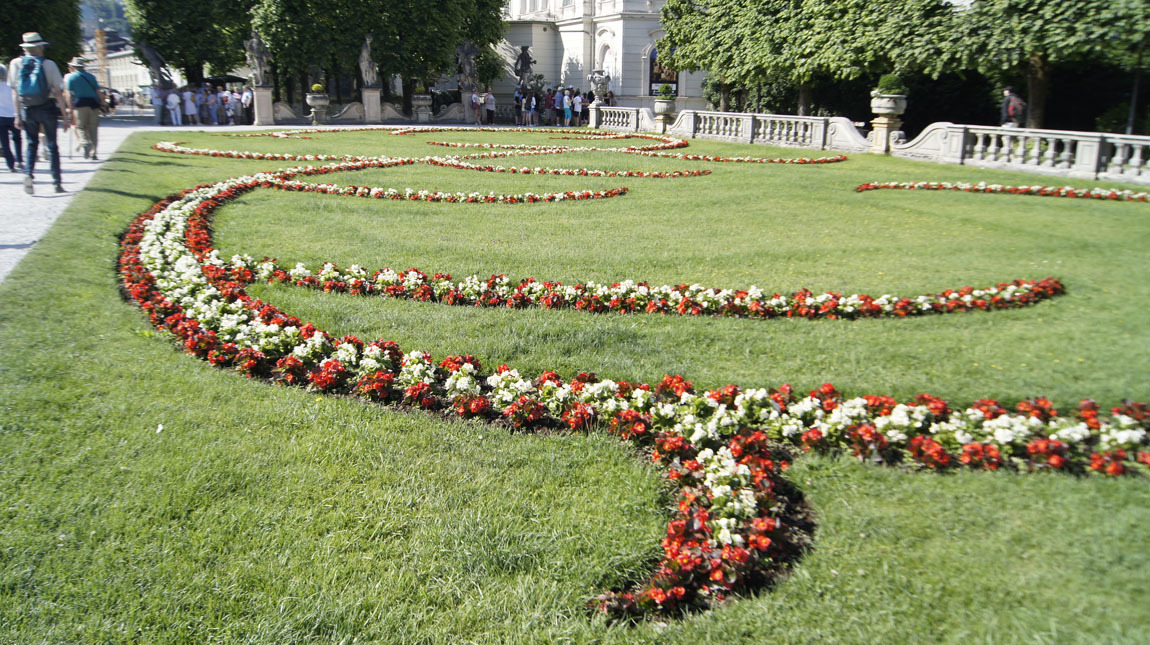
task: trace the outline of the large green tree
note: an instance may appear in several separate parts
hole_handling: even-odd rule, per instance
[[[941,46],[934,41],[953,18],[953,11],[942,0],[668,0],[661,15],[666,34],[659,44],[660,55],[667,51],[667,62],[674,68],[691,71],[703,70],[724,85],[746,86],[782,79],[799,87],[799,114],[808,114],[812,103],[811,88],[816,78],[851,80],[866,74],[922,66],[925,60],[940,54]]]
[[[163,55],[169,65],[180,69],[189,82],[197,83],[203,80],[206,65],[215,73],[224,73],[244,63],[243,40],[250,31],[250,12],[255,0],[126,0],[125,4],[135,40],[146,42]]]
[[[1028,127],[1039,128],[1044,125],[1047,99],[1054,65],[1059,62],[1100,55],[1108,45],[1107,31],[1120,14],[1139,10],[1145,13],[1145,0],[1130,2],[1110,0],[975,0],[968,9],[963,10],[949,39],[949,55],[940,58],[937,64],[977,69],[988,77],[1004,79],[1013,76],[1025,76],[1027,84]]]
[[[349,69],[353,67],[366,36],[373,35],[372,54],[382,78],[397,74],[404,76],[405,97],[418,85],[431,84],[443,74],[454,71],[457,46],[467,38],[482,47],[498,41],[502,34],[502,0],[322,0],[259,0],[253,12],[252,26],[265,40],[279,69],[295,75],[311,65]]]
[[[23,51],[19,46],[22,41],[22,34],[26,32],[39,32],[51,45],[45,49],[45,56],[57,62],[62,71],[66,71],[65,62],[82,52],[79,0],[1,0],[0,5],[0,57],[5,65],[11,57],[22,55]]]

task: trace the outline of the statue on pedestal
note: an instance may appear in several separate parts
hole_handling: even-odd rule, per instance
[[[250,79],[254,87],[266,87],[270,85],[268,75],[268,65],[270,58],[270,53],[262,40],[256,32],[251,31],[252,39],[244,41],[247,63],[253,72]]]
[[[372,57],[371,52],[372,35],[368,34],[361,49],[359,60],[359,65],[365,88],[378,88],[380,85],[377,66]]]
[[[524,84],[530,79],[532,70],[532,64],[538,61],[531,58],[529,52],[530,46],[521,46],[521,51],[516,60],[513,70],[517,78],[520,85]]]
[[[477,84],[475,59],[479,52],[479,50],[472,41],[466,39],[462,45],[457,46],[456,51],[457,57],[458,79],[459,88],[463,91],[469,91],[475,88]]]

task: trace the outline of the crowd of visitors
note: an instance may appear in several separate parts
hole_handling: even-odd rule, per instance
[[[512,109],[515,125],[527,127],[543,125],[573,127],[589,124],[589,106],[596,98],[592,91],[583,92],[577,88],[548,88],[543,94],[517,86],[512,99]],[[470,108],[474,125],[495,124],[495,96],[489,87],[482,92],[477,89],[472,92],[470,99]],[[602,104],[606,106],[616,106],[614,92],[609,92],[603,97]]]
[[[254,93],[249,85],[235,86],[231,89],[205,82],[198,87],[191,84],[167,90],[154,85],[151,91],[151,101],[157,125],[249,125],[254,122],[253,111]]]

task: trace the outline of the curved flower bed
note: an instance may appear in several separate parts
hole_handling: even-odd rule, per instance
[[[258,279],[333,292],[427,301],[460,306],[561,309],[568,308],[590,312],[674,314],[689,316],[707,315],[767,319],[782,317],[812,319],[898,318],[934,314],[1000,310],[1029,306],[1066,292],[1060,281],[1052,277],[1040,281],[1018,280],[980,289],[968,286],[914,297],[901,297],[887,294],[876,298],[865,294],[846,295],[836,292],[817,294],[805,289],[788,295],[768,294],[753,286],[745,290],[719,289],[693,284],[651,286],[648,282],[623,281],[608,285],[589,281],[571,285],[528,278],[515,282],[503,273],[484,278],[474,274],[456,282],[448,272],[428,274],[416,268],[396,272],[388,267],[371,273],[356,264],[342,270],[330,261],[314,272],[301,263],[289,268],[267,258],[258,262],[239,256],[233,258],[228,268]]]
[[[384,128],[342,128],[308,129],[262,133],[224,134],[219,136],[250,137],[309,138],[309,134],[373,131],[383,130],[396,136],[445,132],[484,132],[506,134],[515,133],[554,134],[553,139],[578,140],[619,140],[635,138],[659,142],[651,145],[620,148],[605,148],[590,146],[540,145],[476,143],[428,141],[428,145],[456,148],[476,148],[491,151],[501,151],[505,154],[557,154],[569,152],[614,152],[647,156],[713,162],[812,165],[842,162],[847,160],[847,156],[839,155],[817,158],[786,158],[728,157],[704,155],[665,153],[660,151],[688,147],[688,141],[669,136],[635,133],[598,132],[579,129],[501,128],[464,127],[418,127]]]
[[[1150,201],[1150,193],[1126,190],[1099,188],[1078,188],[1067,186],[1061,187],[1037,185],[1027,185],[1017,186],[981,183],[976,184],[960,182],[924,182],[879,182],[862,184],[856,187],[857,193],[884,189],[901,190],[956,191],[962,192],[1045,196],[1078,199],[1091,199],[1115,201],[1128,201],[1145,202]]]
[[[168,153],[254,160],[299,161],[313,162],[322,161],[381,161],[388,162],[403,159],[413,164],[420,163],[455,169],[500,173],[532,175],[584,176],[595,177],[674,178],[701,176],[711,174],[711,170],[653,171],[607,171],[582,168],[576,169],[541,167],[508,167],[486,164],[475,164],[465,161],[471,158],[492,158],[500,156],[510,156],[515,153],[487,155],[410,158],[399,158],[383,156],[327,155],[319,154],[297,155],[285,153],[267,153],[185,147],[176,142],[163,141],[153,145],[153,149]]]
[[[787,527],[780,524],[781,474],[788,462],[773,446],[789,444],[805,451],[848,450],[862,459],[884,463],[903,462],[931,470],[959,467],[1030,472],[1056,470],[1116,476],[1145,469],[1150,411],[1144,403],[1127,403],[1103,419],[1096,404],[1085,400],[1072,415],[1059,415],[1045,399],[1022,401],[1012,410],[986,398],[964,409],[952,409],[947,401],[925,394],[903,403],[884,396],[845,397],[828,383],[802,397],[787,384],[777,389],[745,389],[732,385],[699,393],[682,376],[666,377],[656,385],[605,380],[584,372],[567,381],[549,370],[532,377],[504,365],[488,373],[473,356],[457,355],[438,361],[422,351],[405,351],[393,342],[338,338],[271,305],[249,297],[242,287],[256,277],[247,259],[224,261],[212,247],[211,218],[220,205],[259,187],[308,189],[291,177],[410,162],[410,160],[348,162],[240,177],[187,190],[160,202],[136,219],[123,238],[119,267],[124,288],[159,329],[171,332],[188,352],[220,368],[320,392],[353,395],[370,401],[437,410],[456,417],[496,420],[526,430],[549,425],[582,432],[597,426],[645,448],[677,487],[677,504],[662,544],[664,553],[652,578],[631,588],[604,592],[592,605],[611,616],[672,612],[707,605],[760,584],[778,560],[787,558]],[[362,188],[347,187],[339,193],[360,195]]]

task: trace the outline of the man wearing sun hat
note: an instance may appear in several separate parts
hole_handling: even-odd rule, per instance
[[[99,91],[98,83],[94,76],[85,70],[86,60],[77,56],[68,63],[70,71],[64,78],[66,105],[70,109],[84,158],[96,160],[96,151],[98,140],[99,111],[104,107]]]
[[[62,88],[63,80],[56,63],[43,57],[44,47],[50,44],[43,40],[38,32],[23,33],[21,46],[24,50],[24,55],[13,59],[9,65],[9,79],[16,108],[15,127],[24,129],[26,151],[24,188],[26,193],[33,194],[33,173],[38,151],[40,129],[44,129],[52,175],[57,193],[65,192],[61,180],[60,160],[57,142],[57,124],[61,115],[59,105],[63,104]],[[65,130],[69,127],[67,114],[62,117]]]

